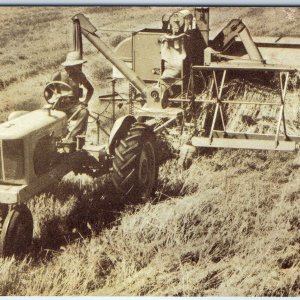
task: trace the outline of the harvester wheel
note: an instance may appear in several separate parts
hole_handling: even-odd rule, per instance
[[[158,167],[156,153],[156,145],[155,136],[152,130],[146,125],[137,121],[131,127],[125,136],[118,141],[115,148],[115,153],[113,161],[113,165],[112,180],[116,189],[124,196],[129,199],[140,200],[145,200],[153,195],[156,186],[158,173]]]
[[[13,255],[19,256],[20,255],[26,253],[32,241],[33,229],[33,222],[32,215],[30,211],[27,206],[23,205],[19,205],[9,211],[4,221],[2,228],[0,239],[0,256],[5,257]]]

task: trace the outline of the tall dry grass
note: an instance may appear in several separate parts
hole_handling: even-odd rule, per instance
[[[77,236],[58,248],[44,249],[44,259],[41,254],[26,261],[2,260],[0,278],[1,294],[28,295],[122,295],[231,296],[298,296],[300,291],[299,280],[299,218],[300,208],[298,202],[300,192],[299,185],[299,165],[294,154],[223,150],[213,154],[207,154],[198,158],[188,171],[178,170],[175,162],[169,162],[161,168],[159,185],[157,197],[147,204],[134,206],[127,204],[115,216],[110,223],[101,228],[101,233],[97,234],[100,224],[89,215],[77,221],[88,228],[83,234],[73,227],[69,227],[69,235],[79,232]],[[73,203],[71,199],[76,192],[72,191],[65,201],[65,205],[52,206],[52,212],[46,215],[49,220],[55,220],[64,236],[68,236],[63,227],[63,218],[70,214],[68,206]],[[102,189],[97,201],[112,201]],[[91,201],[96,200],[91,197],[89,187],[91,182],[87,181],[86,196]],[[177,197],[171,196],[175,189],[180,190]],[[32,205],[42,212],[37,203],[33,201]],[[50,209],[52,199],[46,203]],[[52,239],[48,234],[44,239]],[[106,211],[106,216],[113,213]],[[101,190],[102,183],[97,188]],[[60,219],[55,218],[59,213]]]
[[[20,261],[14,258],[0,259],[0,295],[164,295],[187,296],[300,296],[299,259],[300,224],[299,217],[299,158],[294,154],[223,150],[219,151],[202,151],[189,170],[183,171],[178,167],[175,160],[167,161],[160,169],[159,185],[155,198],[145,204],[127,203],[116,197],[109,178],[105,177],[94,180],[86,176],[70,174],[58,185],[31,199],[28,203],[34,218],[34,242],[29,256]],[[69,17],[78,12],[86,12],[98,28],[131,29],[148,22],[159,23],[163,8],[124,8],[120,11],[110,8],[60,8],[9,8],[0,8],[0,17],[6,26],[1,27],[2,45],[11,51],[0,54],[2,67],[0,77],[5,86],[1,93],[1,116],[14,109],[35,109],[43,103],[42,96],[43,87],[63,59],[70,45],[71,29]],[[212,30],[219,28],[233,17],[243,16],[253,34],[263,34],[265,29],[270,29],[272,35],[282,32],[296,32],[298,19],[288,22],[279,16],[295,15],[297,8],[285,9],[245,8],[237,10],[233,8],[213,8],[212,13]],[[106,89],[105,81],[111,66],[103,60],[96,58],[95,51],[87,47],[89,62],[85,71],[93,81],[97,94]],[[112,45],[122,38],[123,34],[113,36],[104,32],[102,37]],[[9,38],[11,31],[15,37],[14,41]]]

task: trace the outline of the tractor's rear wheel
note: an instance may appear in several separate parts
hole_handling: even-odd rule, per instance
[[[32,241],[33,229],[33,222],[32,215],[30,211],[27,206],[23,205],[18,205],[10,210],[7,214],[2,227],[0,239],[0,256],[5,257],[14,255],[19,256],[27,252]]]
[[[155,136],[152,130],[146,125],[137,121],[130,128],[126,135],[116,143],[114,154],[113,165],[112,180],[116,189],[124,196],[125,196],[129,199],[136,200],[145,200],[153,195],[157,183],[158,169],[156,153],[156,145]]]

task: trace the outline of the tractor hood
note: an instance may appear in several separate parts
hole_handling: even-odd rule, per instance
[[[0,140],[21,139],[36,132],[39,132],[44,129],[50,128],[53,124],[61,123],[61,127],[62,133],[67,127],[67,117],[65,113],[61,111],[53,110],[50,111],[50,115],[47,109],[40,109],[28,113],[19,117],[6,122],[0,124]]]

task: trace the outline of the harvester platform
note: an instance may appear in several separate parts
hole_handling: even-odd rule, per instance
[[[249,134],[244,134],[244,137],[240,137],[242,136],[237,134],[236,135],[227,133],[232,136],[231,138],[225,137],[227,138],[222,137],[214,138],[211,140],[207,137],[192,137],[192,145],[198,147],[202,147],[225,148],[244,149],[263,150],[267,150],[290,151],[294,151],[296,148],[296,141],[287,141],[283,140],[284,136],[275,144],[273,136],[272,139],[266,139],[264,135],[258,135],[257,138],[249,138]]]
[[[163,109],[146,107],[143,107],[137,110],[136,111],[136,115],[139,117],[144,117],[163,118],[170,118],[168,119],[176,118],[180,116],[183,116],[184,110],[180,108],[168,107]]]
[[[200,97],[194,96],[194,90],[192,90],[192,97],[195,102],[211,103],[214,107],[212,124],[209,132],[208,137],[200,136],[192,138],[192,145],[199,147],[232,148],[271,150],[292,151],[296,149],[296,142],[300,142],[300,136],[289,136],[287,132],[286,125],[285,112],[284,114],[286,96],[290,75],[298,70],[289,66],[259,63],[212,63],[207,66],[192,66],[192,77],[194,72],[201,71],[211,71],[213,79],[209,99],[204,99]],[[278,96],[280,101],[265,102],[249,101],[224,100],[222,96],[225,83],[225,79],[228,72],[237,70],[242,71],[254,71],[275,74],[279,75],[280,92]],[[252,134],[244,132],[229,132],[226,130],[225,117],[225,105],[264,105],[278,107],[279,111],[278,118],[276,121],[276,132],[274,135],[266,134]],[[221,121],[222,130],[216,130],[216,125],[218,116]],[[214,88],[216,96],[212,97],[212,92]],[[283,134],[281,134],[281,125],[283,129]]]

